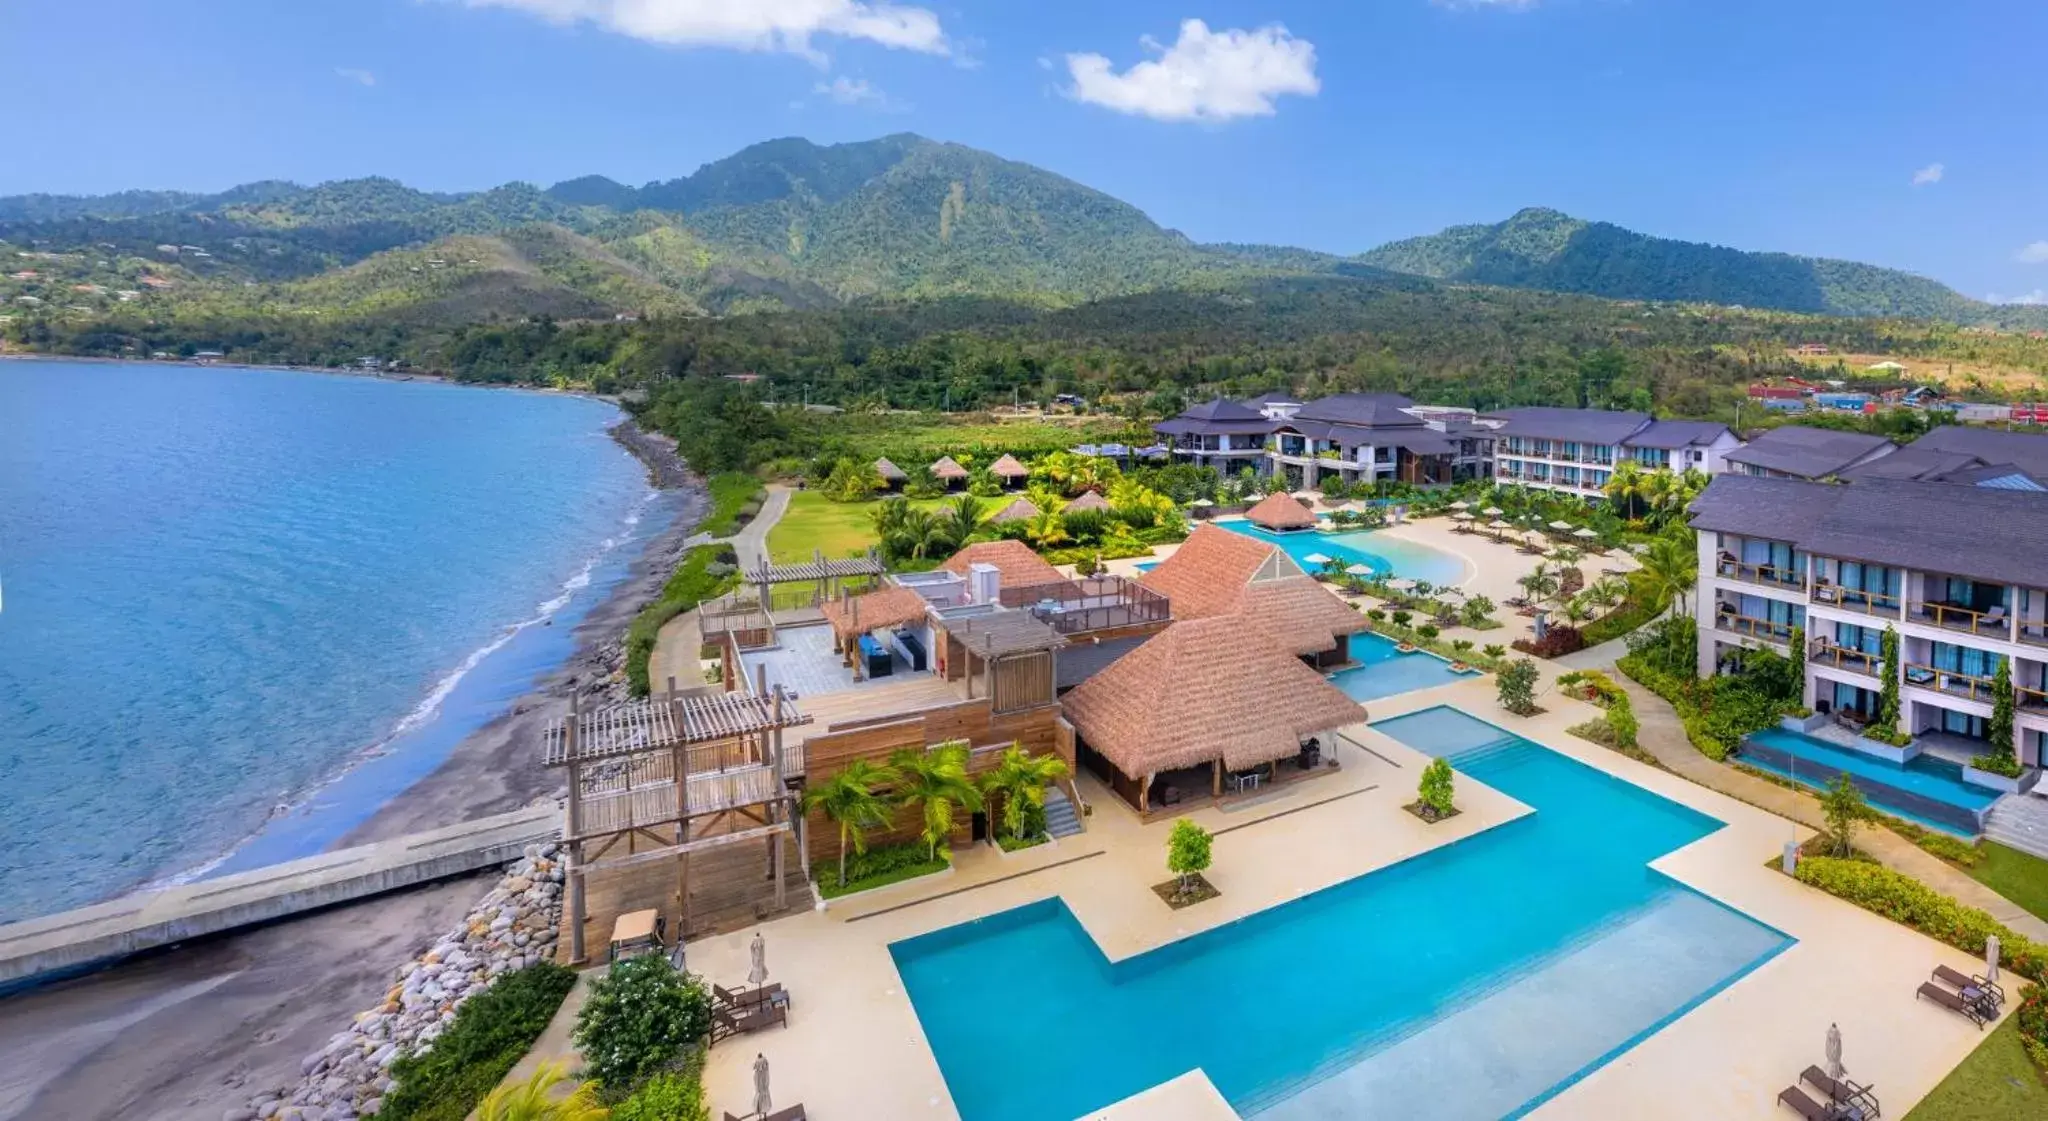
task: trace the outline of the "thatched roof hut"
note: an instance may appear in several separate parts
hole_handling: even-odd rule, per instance
[[[1030,470],[1013,456],[1006,452],[989,467],[991,473],[1007,482],[1028,478]]]
[[[932,475],[941,480],[948,482],[965,481],[970,477],[970,473],[950,456],[944,456],[930,465],[929,470]]]
[[[925,617],[928,605],[924,597],[912,589],[891,584],[873,591],[826,602],[820,609],[843,649],[860,636],[877,630],[888,629],[919,621]]]
[[[1062,513],[1091,510],[1107,512],[1111,509],[1110,505],[1098,492],[1088,490],[1062,508]]]
[[[1255,525],[1268,530],[1292,530],[1312,528],[1316,523],[1316,517],[1301,501],[1289,495],[1277,492],[1266,497],[1247,511],[1245,517]]]
[[[874,468],[886,484],[893,486],[900,485],[907,482],[909,477],[902,469],[886,458],[878,458],[874,463]]]
[[[1281,549],[1263,541],[1206,524],[1198,527],[1172,555],[1138,579],[1142,586],[1169,597],[1175,620],[1228,616],[1262,631],[1281,649],[1303,656],[1335,651],[1341,637],[1370,629],[1366,620],[1301,570]]]
[[[991,564],[998,569],[1000,588],[1024,587],[1059,582],[1065,579],[1058,570],[1023,542],[1012,540],[995,540],[973,543],[958,551],[941,566],[943,570],[965,577],[973,564],[981,563]]]
[[[1128,777],[1140,780],[1165,771],[1216,763],[1236,771],[1296,755],[1305,737],[1368,719],[1364,708],[1294,656],[1244,628],[1234,617],[1178,621],[1093,676],[1063,698],[1063,712],[1087,745]]]
[[[1027,498],[1018,497],[991,516],[988,521],[993,524],[1030,520],[1039,516],[1041,512],[1039,508]]]

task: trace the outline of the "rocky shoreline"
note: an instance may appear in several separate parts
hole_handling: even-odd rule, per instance
[[[376,1115],[394,1083],[388,1070],[400,1055],[432,1045],[464,1002],[506,974],[550,958],[559,935],[564,875],[555,844],[531,846],[462,920],[425,951],[399,967],[381,1004],[356,1014],[354,1022],[300,1062],[301,1079],[293,1086],[253,1096],[243,1108],[226,1110],[223,1121],[348,1121]]]

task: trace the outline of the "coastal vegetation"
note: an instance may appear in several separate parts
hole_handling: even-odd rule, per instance
[[[705,515],[696,528],[700,532],[715,537],[727,537],[736,532],[758,513],[765,494],[758,480],[745,472],[726,472],[713,475],[707,480],[706,488],[709,505]]]
[[[663,953],[651,953],[620,960],[590,984],[588,997],[578,1014],[571,1038],[583,1060],[583,1073],[613,1101],[627,1098],[649,1078],[679,1062],[687,1049],[701,1045],[711,1032],[711,995],[701,980],[676,968]]]
[[[943,851],[934,854],[922,841],[873,846],[847,860],[845,882],[838,881],[835,861],[828,858],[812,862],[812,880],[823,898],[830,899],[878,888],[943,871],[951,866],[949,856]]]
[[[394,1088],[383,1099],[379,1116],[397,1121],[462,1121],[503,1078],[539,1037],[577,981],[574,971],[544,961],[504,975],[484,991],[464,1001],[444,1031],[426,1049],[400,1057],[391,1067]]]
[[[739,581],[735,555],[729,545],[714,544],[697,546],[687,550],[681,562],[664,586],[660,597],[639,612],[629,626],[625,639],[626,672],[630,691],[638,697],[650,693],[649,661],[662,627],[681,614],[732,589]]]
[[[1690,615],[1671,616],[1628,636],[1630,653],[1618,660],[1617,667],[1630,678],[1673,705],[1693,746],[1713,761],[1725,761],[1746,735],[1770,726],[1797,707],[1804,681],[1790,660],[1764,650],[1744,650],[1741,670],[1700,680],[1696,675],[1697,624]]]
[[[557,1089],[568,1077],[565,1063],[543,1063],[526,1079],[501,1085],[487,1094],[476,1110],[475,1121],[606,1121],[611,1115],[599,1101],[594,1083],[585,1083],[564,1094]]]

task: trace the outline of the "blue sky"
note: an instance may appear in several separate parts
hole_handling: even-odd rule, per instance
[[[985,0],[70,0],[0,0],[0,92],[8,128],[0,191],[100,192],[134,186],[214,189],[257,178],[321,179],[379,174],[442,190],[602,173],[630,183],[677,176],[759,139],[798,134],[826,143],[910,130],[1041,165],[1123,198],[1199,240],[1264,241],[1354,253],[1386,240],[1544,205],[1666,236],[1871,261],[1930,274],[1973,296],[2048,298],[2048,6],[2033,0],[1323,0]]]

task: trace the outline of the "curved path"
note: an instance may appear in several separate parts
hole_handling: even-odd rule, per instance
[[[681,688],[697,684],[698,652],[702,644],[698,613],[691,609],[662,626],[649,659],[649,681],[658,691],[672,676]],[[766,537],[786,513],[790,502],[791,488],[778,484],[766,486],[767,496],[759,513],[735,534],[722,539],[702,534],[694,536],[685,543],[690,546],[721,543],[733,546],[742,572],[760,566],[767,561]]]

